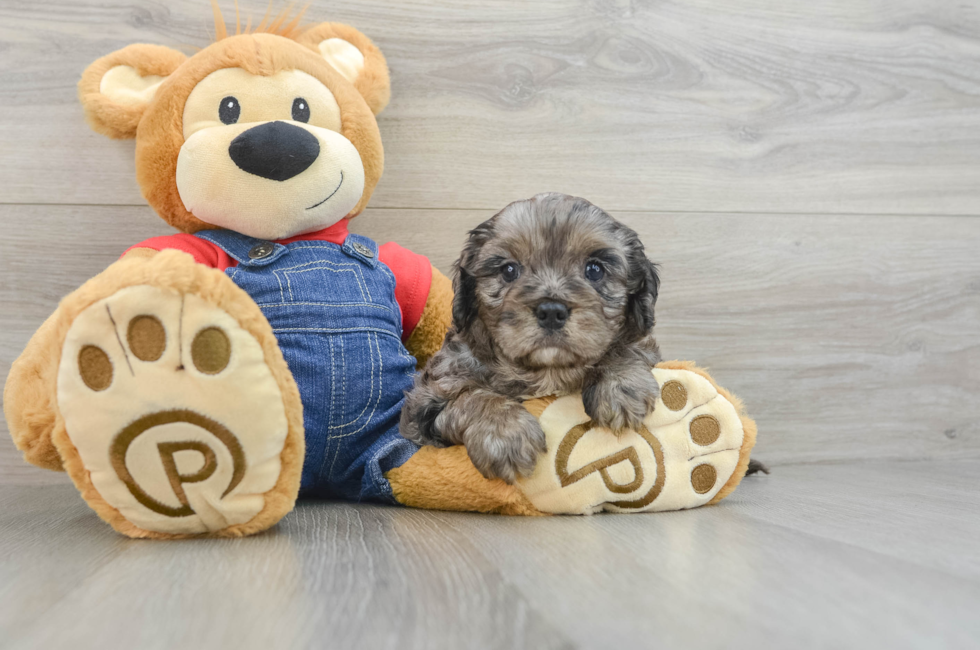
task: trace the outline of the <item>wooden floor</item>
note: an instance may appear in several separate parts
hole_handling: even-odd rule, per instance
[[[765,478],[749,478],[725,505],[692,511],[630,516],[604,515],[582,518],[525,519],[334,503],[303,503],[271,532],[239,541],[146,542],[122,539],[100,522],[69,486],[0,487],[0,623],[6,648],[407,648],[419,650],[477,648],[976,648],[980,632],[980,481],[980,461],[787,465]]]
[[[354,229],[381,241],[396,240],[448,271],[466,231],[511,201],[550,189],[585,196],[637,229],[663,270],[657,334],[667,358],[694,359],[745,400],[760,429],[756,456],[773,465],[772,476],[752,478],[718,507],[682,513],[525,520],[334,503],[304,503],[275,530],[250,540],[150,543],[119,538],[87,509],[65,476],[25,465],[0,423],[0,648],[582,647],[735,648],[740,647],[976,648],[980,642],[980,29],[980,0],[776,0],[653,2],[622,0],[361,0],[347,4],[313,0],[307,18],[351,22],[372,37],[386,54],[392,71],[392,103],[379,120],[386,151],[386,175]],[[211,39],[207,0],[0,0],[0,375],[59,300],[143,238],[169,232],[142,200],[134,179],[132,142],[112,142],[87,130],[74,87],[88,62],[132,42],[158,43],[191,52]],[[266,0],[241,0],[243,11],[262,15]]]

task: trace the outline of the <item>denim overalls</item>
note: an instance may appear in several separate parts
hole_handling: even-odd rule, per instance
[[[195,234],[222,249],[239,264],[226,270],[231,279],[254,299],[272,327],[288,365],[298,385],[303,403],[306,446],[300,493],[301,497],[322,497],[395,502],[384,473],[404,463],[419,448],[397,432],[404,392],[412,386],[416,363],[401,342],[401,313],[395,298],[395,279],[390,269],[378,260],[378,244],[363,236],[349,234],[343,245],[318,240],[300,241],[284,245],[252,238],[226,230],[208,230]]]

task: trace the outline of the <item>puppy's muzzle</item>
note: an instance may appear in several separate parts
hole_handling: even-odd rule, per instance
[[[229,145],[229,155],[234,163],[245,172],[275,181],[284,181],[299,175],[315,162],[320,152],[320,146],[317,137],[305,129],[282,121],[273,121],[251,128],[237,136]]]
[[[562,329],[565,325],[568,319],[570,311],[566,305],[558,302],[545,302],[538,305],[536,309],[536,315],[538,324],[541,328],[554,331]]]

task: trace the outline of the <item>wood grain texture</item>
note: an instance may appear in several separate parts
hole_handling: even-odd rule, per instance
[[[0,626],[5,648],[307,648],[692,648],[809,647],[972,648],[980,631],[980,558],[975,540],[980,533],[979,461],[881,462],[780,468],[769,477],[750,479],[722,505],[687,512],[524,519],[318,502],[303,503],[273,531],[245,540],[158,543],[122,539],[98,521],[69,486],[0,487]],[[915,485],[913,500],[902,486]]]
[[[380,120],[387,153],[387,172],[374,197],[374,207],[488,209],[546,189],[584,195],[612,210],[969,214],[980,213],[980,10],[976,2],[838,0],[816,3],[752,0],[748,2],[635,2],[627,0],[462,1],[455,2],[380,0],[341,4],[315,0],[307,13],[309,19],[346,21],[359,27],[381,45],[392,68],[393,101]],[[0,138],[5,150],[0,162],[0,202],[142,204],[132,173],[133,143],[109,141],[87,131],[74,86],[88,62],[132,42],[156,42],[190,52],[210,42],[210,11],[203,0],[136,0],[122,4],[93,0],[5,0],[0,6]],[[264,0],[242,0],[243,10],[260,16],[267,8]]]
[[[661,263],[662,288],[658,308],[658,335],[665,358],[691,359],[711,369],[717,380],[745,400],[760,429],[757,455],[776,464],[848,459],[980,457],[980,255],[980,219],[953,217],[916,218],[879,216],[655,214],[620,212],[615,215],[640,233],[652,258]],[[0,271],[5,279],[0,293],[0,371],[2,375],[60,298],[109,264],[130,245],[168,229],[145,207],[0,206]],[[392,240],[430,257],[435,265],[448,274],[468,229],[493,214],[489,211],[451,211],[370,210],[353,222],[353,228],[382,242]],[[4,432],[0,437],[0,482],[62,482],[64,477],[25,466]],[[36,264],[42,252],[53,259],[40,272]]]

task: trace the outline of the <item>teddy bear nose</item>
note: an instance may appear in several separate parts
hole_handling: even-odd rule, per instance
[[[275,181],[284,181],[294,177],[309,168],[318,157],[320,151],[319,140],[306,129],[280,121],[273,121],[251,128],[237,136],[229,145],[229,155],[236,165],[245,172]]]

